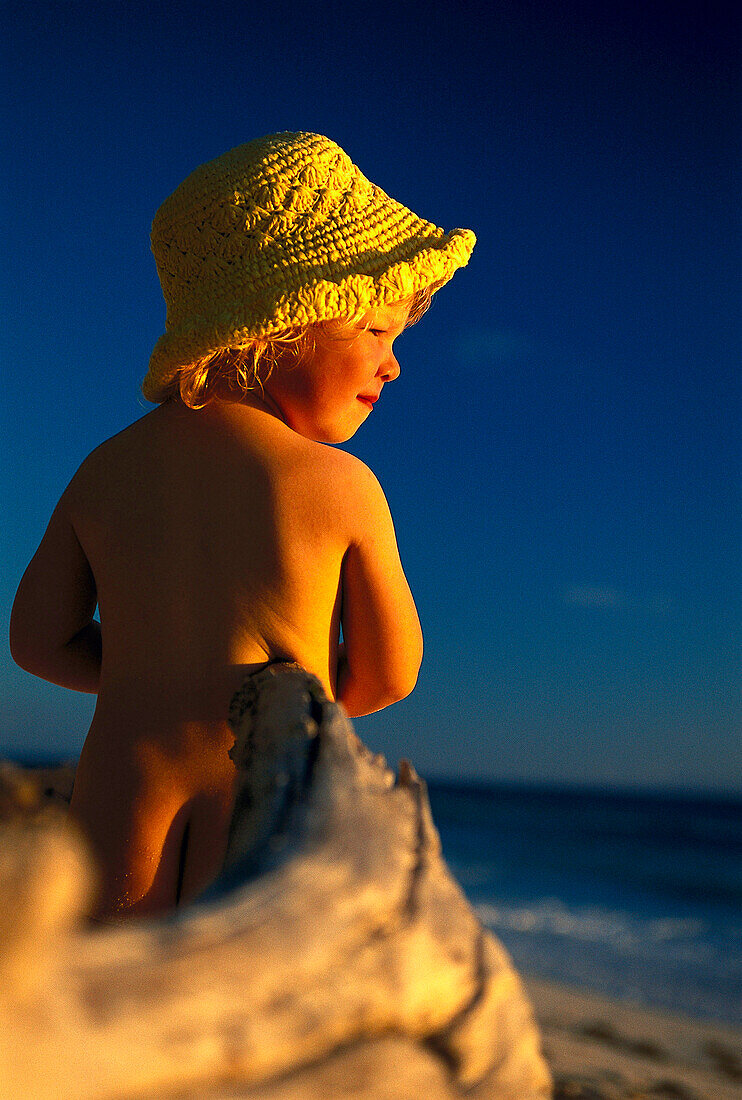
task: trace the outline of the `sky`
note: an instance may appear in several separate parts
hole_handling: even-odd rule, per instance
[[[158,205],[195,166],[242,142],[277,130],[313,130],[337,140],[372,181],[431,222],[474,229],[479,241],[470,262],[435,298],[429,314],[394,345],[403,371],[348,448],[372,467],[386,491],[426,640],[419,685],[407,700],[355,724],[360,735],[394,765],[405,756],[428,778],[733,792],[742,778],[740,646],[739,26],[731,3],[472,2],[283,4],[37,3],[3,5],[1,134],[8,153],[0,187],[5,259],[0,275],[2,318],[0,609],[4,638],[15,589],[63,489],[88,451],[150,409],[138,390],[165,315],[148,239]],[[14,666],[4,641],[0,651],[0,752],[58,757],[80,751],[95,700],[39,681]]]

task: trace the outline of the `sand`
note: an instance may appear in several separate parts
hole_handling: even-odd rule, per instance
[[[627,1004],[539,979],[525,979],[542,1031],[544,1052],[554,1075],[556,1100],[718,1100],[742,1100],[742,1029],[719,1023],[709,1023],[652,1009]]]
[[[525,982],[542,1031],[543,1049],[555,1079],[555,1100],[742,1100],[742,1029],[719,1023],[708,1023],[654,1009],[631,1005],[548,981],[526,977]],[[68,804],[74,772],[73,766],[28,771],[0,760],[0,820],[36,815],[47,810],[62,810]]]

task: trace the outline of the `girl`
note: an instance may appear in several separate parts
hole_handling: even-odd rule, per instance
[[[432,294],[469,260],[475,237],[469,230],[444,231],[422,220],[370,183],[333,141],[312,133],[282,133],[243,145],[195,170],[161,207],[153,222],[152,245],[167,306],[166,331],[154,349],[142,392],[158,407],[92,452],[68,485],[18,589],[11,620],[11,653],[23,668],[55,683],[99,695],[77,770],[71,807],[98,859],[102,880],[94,916],[105,921],[156,913],[197,896],[218,873],[226,848],[235,777],[227,715],[230,699],[247,675],[275,659],[299,662],[354,716],[376,711],[407,695],[413,689],[422,657],[422,632],[400,561],[388,505],[373,473],[352,455],[329,446],[351,438],[400,369],[393,350],[395,338],[424,311]]]

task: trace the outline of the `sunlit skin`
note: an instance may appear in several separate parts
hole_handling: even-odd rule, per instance
[[[315,354],[303,361],[276,367],[264,384],[264,402],[284,423],[306,438],[325,443],[342,443],[352,437],[372,410],[385,384],[398,378],[400,368],[393,351],[393,343],[405,328],[409,312],[409,303],[378,307],[370,311],[354,325],[338,322],[318,329]]]
[[[85,461],[63,495],[18,590],[11,621],[11,650],[20,666],[55,683],[99,695],[77,771],[71,808],[99,860],[101,884],[95,916],[106,921],[161,912],[196,896],[213,878],[223,861],[233,801],[234,767],[228,755],[234,739],[226,720],[229,701],[247,674],[275,658],[297,661],[315,675],[352,716],[376,711],[407,695],[414,687],[422,655],[421,629],[399,557],[389,508],[373,473],[355,457],[324,443],[348,440],[372,412],[372,402],[400,372],[391,347],[407,321],[406,305],[375,309],[353,328],[338,324],[318,334],[316,353],[294,367],[279,361],[264,389],[241,401],[216,400],[197,412],[173,398],[97,448]],[[93,617],[98,602],[101,626]]]

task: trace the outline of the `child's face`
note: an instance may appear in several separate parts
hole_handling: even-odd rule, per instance
[[[393,341],[405,328],[410,307],[410,301],[372,308],[356,326],[338,322],[316,332],[316,351],[297,364],[284,365],[278,362],[263,386],[286,423],[301,435],[319,442],[340,443],[350,439],[370,414],[384,384],[398,377],[400,369],[392,350]]]

